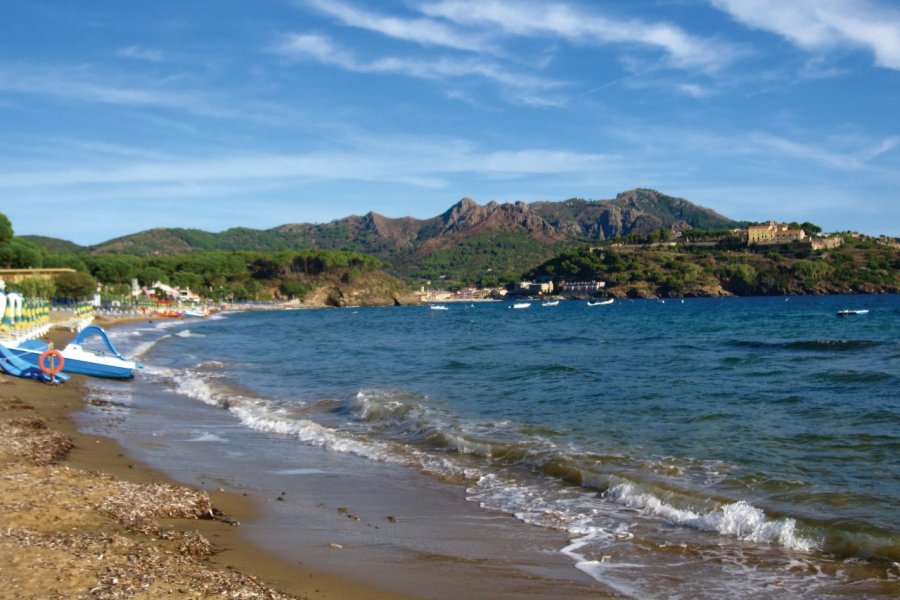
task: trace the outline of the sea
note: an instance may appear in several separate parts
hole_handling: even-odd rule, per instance
[[[144,364],[131,382],[90,380],[92,402],[78,418],[84,430],[118,438],[131,455],[188,484],[240,493],[259,499],[262,514],[239,527],[247,539],[289,560],[428,598],[898,598],[900,588],[900,295],[619,300],[601,307],[574,300],[516,308],[509,302],[449,303],[443,311],[426,306],[221,312],[208,319],[158,319],[115,328],[109,333],[119,350]],[[840,318],[842,308],[869,312]]]

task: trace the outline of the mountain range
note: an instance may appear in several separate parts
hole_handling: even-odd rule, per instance
[[[469,270],[508,271],[515,267],[528,268],[570,245],[636,234],[644,235],[661,228],[679,231],[693,228],[720,229],[735,226],[735,221],[691,202],[648,189],[637,189],[621,193],[611,200],[572,199],[560,202],[506,203],[490,202],[483,205],[465,197],[440,215],[425,220],[411,217],[393,218],[370,212],[362,216],[351,216],[322,224],[298,223],[262,230],[239,227],[216,233],[194,229],[157,228],[121,237],[91,247],[80,247],[69,242],[36,236],[23,236],[53,252],[83,252],[93,254],[127,253],[141,256],[178,254],[203,250],[235,250],[269,251],[308,248],[360,251],[374,255],[393,265],[400,275],[425,275],[419,267],[430,264],[439,271],[441,266],[466,267],[459,262],[468,262]]]

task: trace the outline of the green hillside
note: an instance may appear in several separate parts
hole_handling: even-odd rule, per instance
[[[531,278],[548,277],[558,282],[577,280],[596,280],[606,282],[605,293],[617,297],[652,297],[693,296],[827,294],[900,292],[900,251],[896,246],[879,243],[874,240],[848,237],[841,248],[814,253],[803,245],[757,249],[739,248],[704,248],[677,246],[645,247],[584,246],[566,251],[525,274]]]

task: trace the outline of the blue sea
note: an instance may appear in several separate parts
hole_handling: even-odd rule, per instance
[[[114,329],[112,338],[123,354],[136,356],[145,366],[133,382],[91,382],[93,393],[109,401],[82,414],[84,428],[119,438],[134,455],[191,484],[225,488],[260,498],[265,510],[257,523],[243,524],[249,538],[289,558],[414,592],[425,587],[433,598],[629,597],[634,598],[897,598],[900,587],[900,296],[870,296],[628,300],[593,307],[580,300],[516,309],[506,302],[405,307],[226,312],[209,319],[145,322]],[[869,313],[839,319],[838,309],[867,309]]]

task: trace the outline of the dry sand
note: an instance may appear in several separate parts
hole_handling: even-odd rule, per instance
[[[170,483],[162,474],[130,460],[119,445],[110,439],[79,434],[69,416],[87,401],[79,375],[62,385],[54,386],[0,374],[0,598],[150,598],[173,597],[202,598],[292,598],[370,600],[402,596],[288,563],[246,543],[236,534],[241,520],[253,518],[255,507],[249,498],[223,492],[208,492]],[[53,332],[57,346],[66,342],[65,334]]]

